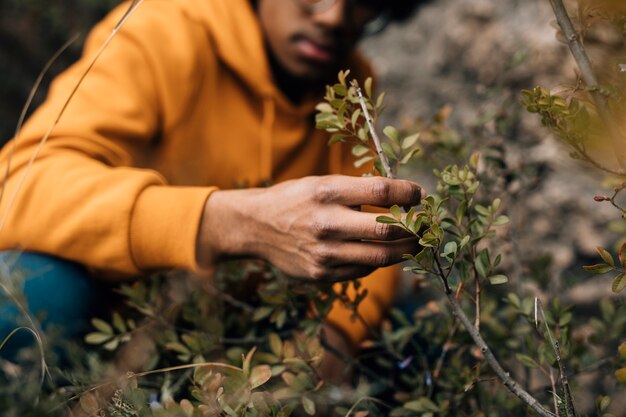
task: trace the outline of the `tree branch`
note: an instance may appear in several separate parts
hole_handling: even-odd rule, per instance
[[[583,81],[590,87],[599,85],[598,81],[593,70],[590,60],[581,40],[580,34],[575,29],[564,5],[562,0],[550,0],[556,19],[565,36],[570,50],[580,71]],[[626,168],[626,158],[622,144],[620,140],[620,133],[618,128],[613,121],[607,98],[601,93],[597,91],[590,91],[591,95],[595,103],[599,115],[606,128],[608,129],[611,143],[619,165],[623,172]],[[625,175],[622,171],[621,175]]]
[[[530,394],[526,391],[515,381],[511,377],[502,367],[476,328],[472,324],[464,312],[459,302],[453,293],[446,294],[453,313],[461,322],[468,332],[476,344],[480,349],[485,358],[498,377],[509,390],[521,400],[534,410],[537,414],[543,417],[554,417],[554,414],[547,410]]]
[[[365,118],[367,123],[379,157],[385,173],[388,178],[395,178],[395,175],[392,170],[390,166],[387,158],[383,151],[381,142],[378,136],[376,131],[371,117],[361,90],[356,80],[352,80],[351,84],[355,89]]]

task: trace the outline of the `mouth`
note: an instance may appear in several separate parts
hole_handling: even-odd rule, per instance
[[[305,59],[316,62],[326,64],[333,62],[336,56],[336,48],[334,44],[326,42],[322,42],[303,36],[294,37],[294,44],[299,54]]]

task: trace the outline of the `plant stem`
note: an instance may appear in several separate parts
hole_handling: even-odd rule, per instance
[[[526,391],[515,381],[511,377],[502,367],[476,328],[472,324],[464,312],[459,302],[455,297],[453,293],[446,294],[453,313],[461,322],[468,332],[476,344],[480,349],[486,360],[499,378],[508,389],[521,400],[534,410],[537,414],[543,417],[554,417],[554,414],[547,410],[530,394]]]
[[[590,87],[598,86],[599,84],[592,67],[590,60],[582,42],[580,34],[575,29],[564,5],[562,0],[550,0],[556,19],[564,34],[573,57],[580,71],[583,81]],[[612,145],[619,165],[623,172],[626,168],[626,158],[620,138],[619,129],[614,123],[606,96],[597,91],[590,91],[591,95],[594,100],[599,115],[605,126],[608,130]]]
[[[367,123],[379,157],[385,173],[388,178],[395,178],[395,175],[392,170],[390,166],[387,158],[382,148],[381,142],[378,136],[376,131],[371,117],[361,90],[356,80],[352,80],[351,85],[355,88],[359,101],[360,105]]]

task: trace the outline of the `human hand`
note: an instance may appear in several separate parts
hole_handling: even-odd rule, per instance
[[[291,180],[271,187],[240,190],[215,191],[207,201],[198,237],[197,255],[200,265],[207,265],[218,258],[232,256],[253,256],[266,259],[284,273],[294,277],[336,281],[353,279],[367,275],[377,268],[400,262],[403,254],[413,252],[417,245],[417,240],[402,229],[375,221],[379,214],[360,212],[360,205],[387,207],[392,205],[411,206],[419,204],[421,197],[421,187],[413,182],[377,177],[354,177],[334,175]]]

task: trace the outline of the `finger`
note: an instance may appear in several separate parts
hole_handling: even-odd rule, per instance
[[[318,199],[322,202],[339,204],[347,206],[369,205],[387,207],[396,204],[402,206],[414,206],[420,203],[422,195],[422,188],[417,184],[411,181],[378,177],[327,176],[322,178],[315,192]]]
[[[417,238],[410,238],[387,242],[342,242],[332,245],[328,245],[324,253],[316,254],[320,265],[358,265],[378,268],[392,265],[403,261],[403,254],[414,254],[418,252],[420,248]]]
[[[376,222],[376,218],[382,213],[368,213],[355,211],[344,207],[340,207],[325,214],[316,216],[317,217],[311,224],[315,237],[321,240],[344,240],[342,241],[357,240],[392,241],[411,237],[413,235],[400,227],[393,225]]]

